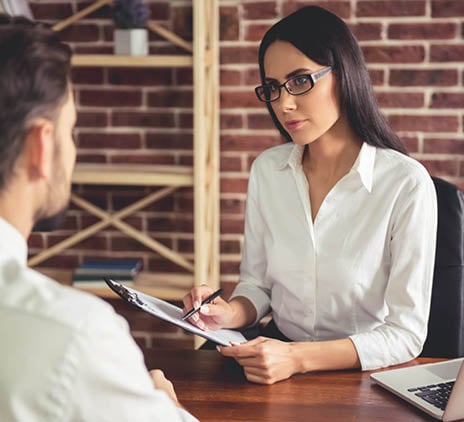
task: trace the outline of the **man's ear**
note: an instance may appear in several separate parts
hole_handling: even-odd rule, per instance
[[[51,175],[52,169],[54,149],[54,126],[51,121],[44,119],[39,119],[34,124],[30,130],[26,138],[25,147],[26,159],[28,171],[28,176],[32,179],[44,178],[49,179]]]

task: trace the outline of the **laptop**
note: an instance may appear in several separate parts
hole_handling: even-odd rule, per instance
[[[373,373],[370,376],[376,383],[407,401],[437,419],[445,421],[453,421],[464,418],[464,365],[462,365],[464,358],[460,358],[442,362],[419,365]]]

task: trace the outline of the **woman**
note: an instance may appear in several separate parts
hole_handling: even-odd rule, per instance
[[[289,143],[266,150],[253,162],[248,189],[244,245],[239,282],[229,302],[218,297],[189,320],[202,329],[243,328],[255,324],[270,311],[275,325],[273,336],[287,341],[262,336],[240,345],[217,348],[223,355],[233,357],[243,366],[248,380],[259,383],[271,383],[308,371],[354,368],[369,370],[407,361],[419,355],[426,337],[435,250],[436,220],[436,197],[432,181],[423,166],[406,155],[402,142],[392,131],[377,106],[361,51],[353,35],[341,19],[320,7],[310,6],[299,10],[274,25],[265,35],[260,45],[259,62],[262,85],[256,88],[257,97],[265,103],[276,126]],[[186,309],[197,305],[212,292],[210,288],[201,285],[183,299]]]

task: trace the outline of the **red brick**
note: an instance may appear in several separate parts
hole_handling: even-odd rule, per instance
[[[237,274],[239,273],[240,261],[221,261],[220,266],[220,273],[223,274]]]
[[[278,145],[280,140],[276,130],[276,136],[268,135],[241,135],[225,134],[220,136],[220,147],[222,152],[231,151],[253,151],[260,152],[268,148]]]
[[[112,163],[139,164],[143,164],[148,165],[148,164],[159,165],[166,165],[175,164],[175,157],[172,155],[155,153],[155,154],[143,151],[142,155],[129,154],[125,151],[123,155],[112,155],[110,159],[111,164]]]
[[[220,192],[225,194],[226,193],[246,193],[247,189],[248,179],[246,178],[224,178],[226,177],[220,179]]]
[[[193,113],[189,111],[187,112],[179,111],[178,116],[178,122],[179,122],[177,126],[179,129],[193,129]]]
[[[237,7],[226,7],[222,6],[224,7],[220,7],[220,41],[234,41],[239,39],[239,16]]]
[[[140,91],[118,90],[113,89],[109,90],[89,90],[83,89],[79,91],[78,97],[78,101],[80,105],[96,107],[117,107],[140,106],[142,103],[142,96]]]
[[[350,1],[338,0],[321,2],[316,0],[309,1],[303,0],[288,0],[283,2],[283,11],[282,15],[285,16],[291,13],[304,6],[311,5],[323,6],[326,9],[337,15],[343,19],[348,19],[351,15],[351,8]]]
[[[107,159],[106,154],[94,153],[96,154],[78,152],[78,156],[77,161],[78,163],[82,162],[83,163],[106,163]]]
[[[108,123],[108,115],[104,112],[91,112],[79,111],[77,120],[76,127],[88,128],[97,127],[106,127]]]
[[[174,33],[187,41],[192,40],[192,8],[190,5],[186,7],[184,6],[175,6],[171,5],[171,14],[172,28]]]
[[[148,86],[150,87],[159,85],[164,87],[172,84],[172,73],[170,69],[142,68],[112,68],[108,70],[108,79],[111,85],[125,85]]]
[[[225,109],[232,108],[251,108],[262,107],[262,103],[258,100],[253,90],[251,89],[241,90],[237,90],[237,89],[232,91],[228,90],[221,90],[220,95],[220,100],[221,108]]]
[[[32,233],[29,237],[27,242],[28,244],[28,248],[31,249],[36,248],[43,249],[44,247],[44,235],[41,233]]]
[[[73,14],[72,6],[68,1],[66,5],[64,1],[62,3],[53,3],[49,2],[41,4],[37,3],[34,1],[29,1],[30,7],[35,20],[47,20],[58,21],[66,18]]]
[[[107,5],[104,6],[94,11],[90,14],[85,17],[85,19],[100,19],[104,18],[107,19],[111,19],[111,6]],[[77,8],[79,11],[87,7],[93,3],[95,2],[93,1],[83,1],[85,2],[80,2],[77,4]]]
[[[241,171],[242,169],[242,161],[240,157],[234,157],[226,156],[222,155],[220,161],[220,168],[221,172],[234,171]]]
[[[101,187],[93,185],[91,186],[87,186],[79,192],[82,198],[103,209],[109,209],[110,205],[108,199],[108,191],[107,187]]]
[[[388,26],[388,38],[391,39],[414,40],[445,39],[450,39],[455,37],[457,33],[457,25],[454,23],[444,23],[435,22],[431,23],[426,23],[408,24],[410,23],[392,24]]]
[[[240,242],[237,240],[234,241],[230,240],[222,240],[220,243],[220,253],[223,254],[239,254],[241,253],[241,249]]]
[[[220,233],[223,234],[243,234],[244,228],[244,224],[243,219],[221,217],[220,220]]]
[[[122,111],[120,112],[114,112],[112,118],[112,125],[116,127],[126,126],[129,127],[175,127],[175,120],[174,113],[170,112],[157,112],[153,111],[147,112],[134,112]]]
[[[251,85],[254,87],[261,84],[261,82],[258,65],[257,64],[251,68],[247,68],[244,72],[244,84],[247,85]]]
[[[435,92],[437,93],[433,93],[430,107],[433,108],[455,108],[453,109],[459,108],[464,109],[464,93],[439,92]]]
[[[170,6],[169,2],[163,2],[160,0],[158,0],[154,3],[147,3],[148,6],[149,4],[150,10],[150,19],[159,21],[160,20],[168,20],[170,17]]]
[[[424,152],[432,154],[449,154],[464,155],[464,139],[430,138],[425,138],[424,141]]]
[[[419,141],[417,137],[407,136],[406,136],[401,137],[406,147],[406,150],[410,153],[415,153],[419,152]]]
[[[438,69],[416,70],[399,69],[397,70],[391,70],[390,75],[389,84],[392,86],[452,86],[457,84],[458,78],[456,70],[452,69]]]
[[[104,73],[103,68],[95,67],[73,67],[72,70],[72,75],[71,77],[74,84],[102,84],[104,81],[103,77]]]
[[[376,92],[376,97],[380,107],[391,108],[419,108],[424,106],[424,94],[419,92],[415,93],[407,92]]]
[[[459,123],[456,116],[450,116],[432,115],[428,116],[422,115],[415,116],[409,115],[391,115],[387,117],[395,131],[408,131],[431,132],[457,132],[459,127]]]
[[[81,24],[77,23],[66,28],[59,32],[59,36],[62,41],[67,42],[94,42],[99,40],[99,29],[97,25],[89,24]]]
[[[430,46],[430,62],[462,62],[464,58],[464,45],[460,44],[452,44],[454,45],[446,44],[435,44]]]
[[[274,1],[266,1],[264,2],[260,2],[242,3],[243,12],[242,17],[244,19],[275,19],[278,17],[277,12],[277,3]]]
[[[245,209],[244,205],[244,201],[240,199],[224,198],[220,200],[220,205],[221,213],[222,215],[227,214],[232,214],[234,215],[243,213]]]
[[[146,142],[147,148],[156,149],[191,149],[193,145],[193,136],[190,134],[175,132],[173,133],[151,133],[147,134],[146,138]]]
[[[226,86],[230,85],[231,86],[240,85],[241,79],[241,72],[237,70],[225,69],[221,69],[220,72],[220,85],[222,86]]]
[[[141,139],[139,134],[127,133],[87,133],[79,135],[80,147],[83,148],[91,148],[100,149],[104,148],[119,149],[135,149],[141,147]]]
[[[167,89],[149,93],[147,103],[149,107],[176,107],[193,108],[193,93],[191,89],[186,90],[172,89]]]
[[[178,273],[191,274],[186,270],[185,270],[181,267],[171,262],[164,259],[150,259],[148,265],[147,270],[153,272],[159,272]]]
[[[234,64],[245,63],[258,64],[258,47],[232,47],[226,46],[221,48],[220,55],[220,64]]]
[[[80,249],[88,251],[97,251],[108,250],[108,239],[104,236],[98,235],[94,235],[80,242],[72,247],[75,249]],[[66,236],[63,240],[67,238]]]
[[[227,114],[221,113],[220,120],[220,129],[232,129],[243,128],[244,126],[244,119],[242,115],[240,114]]]
[[[251,129],[274,129],[276,127],[269,114],[267,113],[261,113],[257,114],[253,113],[254,114],[250,113],[248,115],[248,127]],[[277,129],[276,128],[276,133],[277,133]]]
[[[183,69],[177,69],[173,70],[173,78],[177,86],[186,86],[184,85],[192,86],[193,84],[193,73],[191,68],[187,69],[181,68]]]
[[[380,40],[381,38],[382,27],[380,23],[357,23],[349,25],[351,30],[355,36],[359,41],[374,40]]]
[[[194,243],[193,239],[179,239],[177,242],[178,248],[177,248],[179,252],[184,253],[194,254]]]
[[[464,3],[460,0],[432,0],[432,17],[450,17],[454,18],[460,16],[464,16]]]
[[[114,50],[113,46],[99,45],[100,44],[90,43],[92,44],[80,45],[74,45],[74,46],[73,50],[75,54],[113,54]]]
[[[424,61],[425,55],[425,51],[423,46],[417,45],[401,46],[384,45],[380,46],[366,46],[362,47],[363,52],[367,63],[419,63]]]
[[[438,160],[421,160],[421,162],[426,168],[431,175],[440,177],[443,176],[457,176],[459,171],[459,162],[456,160]]]
[[[382,85],[384,84],[385,76],[385,71],[378,69],[368,69],[372,85]]]
[[[270,25],[268,24],[248,24],[250,25],[246,25],[246,27],[244,39],[247,41],[255,41],[260,42],[267,30],[269,29]]]
[[[111,240],[110,247],[112,251],[133,251],[148,252],[153,253],[152,249],[148,247],[134,239],[127,237],[121,237],[112,237]],[[155,240],[167,247],[172,248],[172,239],[163,239],[157,236]]]
[[[190,152],[188,151],[181,151],[183,152],[179,155],[178,162],[179,165],[183,165],[190,166],[190,168],[193,164],[193,158]]]
[[[402,0],[365,0],[367,1],[361,0],[357,2],[355,13],[357,17],[369,17],[408,16],[424,16],[426,12],[426,0],[410,0],[406,1]]]

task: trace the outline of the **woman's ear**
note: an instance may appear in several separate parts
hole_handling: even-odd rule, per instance
[[[26,137],[25,150],[26,160],[29,178],[34,179],[38,179],[43,178],[48,179],[51,177],[54,151],[54,127],[51,121],[44,119],[39,119],[34,124]]]

